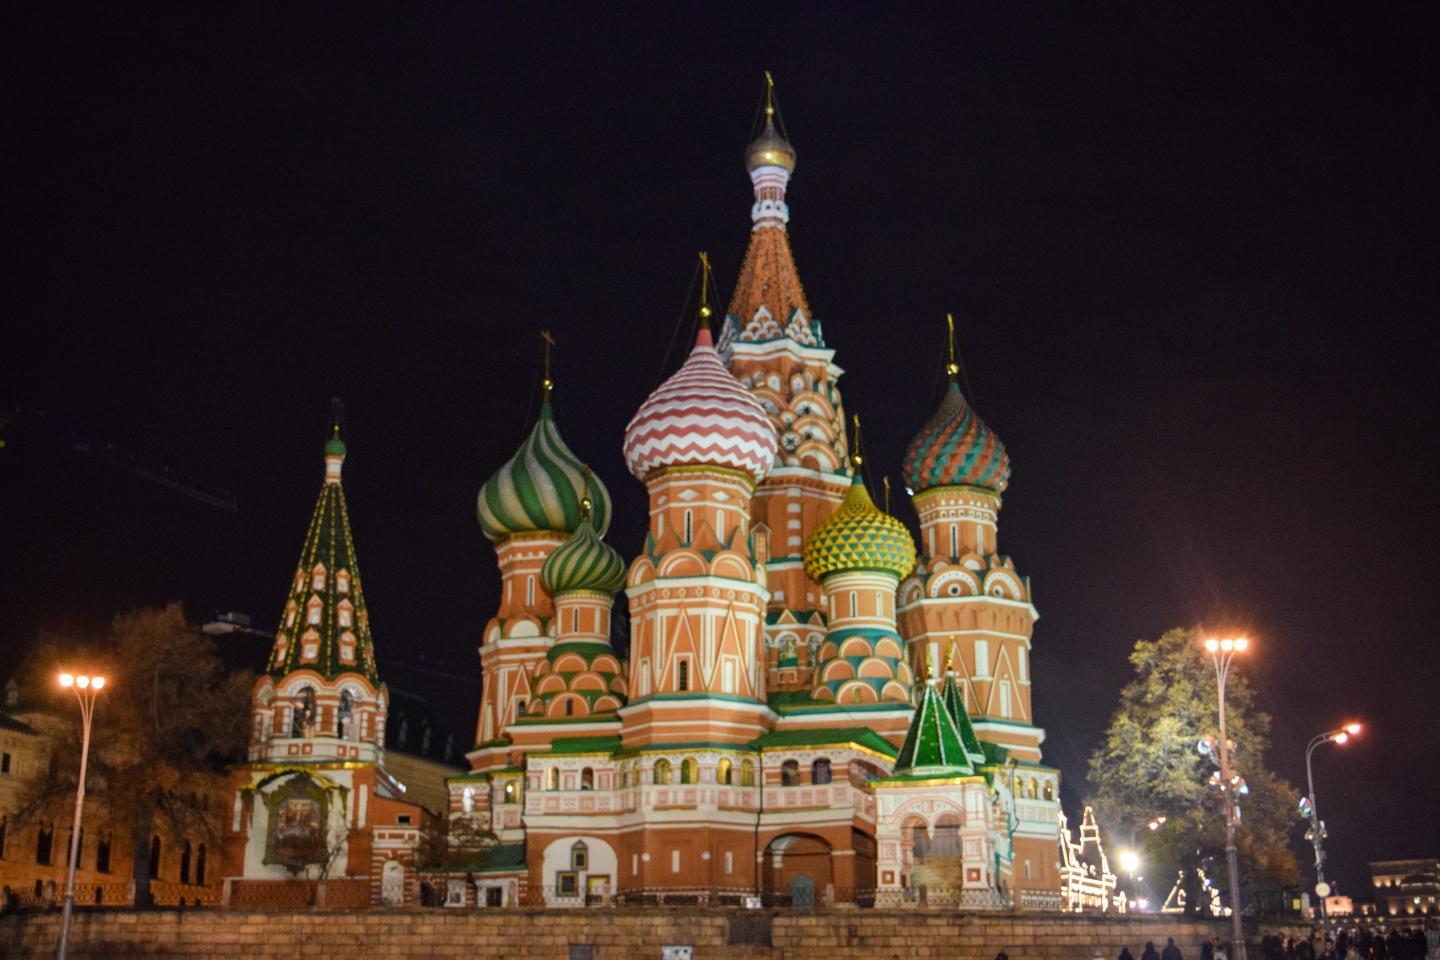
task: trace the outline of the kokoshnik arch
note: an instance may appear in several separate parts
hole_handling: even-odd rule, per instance
[[[744,155],[754,190],[749,245],[717,332],[706,304],[690,356],[637,410],[622,437],[626,466],[649,493],[643,551],[627,561],[603,540],[613,520],[608,487],[566,446],[546,392],[537,421],[516,454],[480,487],[477,516],[497,555],[502,597],[480,640],[483,686],[469,773],[449,779],[450,819],[486,842],[472,867],[437,878],[454,902],[501,906],[518,902],[580,903],[677,895],[805,903],[866,901],[876,890],[907,898],[924,889],[960,890],[968,903],[1060,909],[1058,771],[1042,764],[1043,731],[1034,722],[1028,657],[1036,614],[1028,584],[998,547],[998,515],[1011,470],[1006,450],[961,394],[952,357],[947,394],[909,446],[902,470],[920,519],[920,542],[871,498],[847,433],[834,349],[810,309],[789,244],[787,191],[797,159],[768,101],[763,129]],[[269,671],[256,687],[253,766],[237,797],[234,827],[249,878],[279,878],[311,846],[337,846],[338,874],[366,882],[372,903],[415,899],[419,811],[384,769],[385,688],[376,671],[338,474],[345,451],[337,436],[326,450],[327,482],[285,609]],[[631,621],[628,659],[611,646],[613,606],[622,590]]]

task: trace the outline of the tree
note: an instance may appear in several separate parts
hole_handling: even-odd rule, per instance
[[[1210,876],[1223,877],[1224,814],[1218,790],[1208,782],[1215,764],[1196,747],[1204,736],[1218,734],[1217,687],[1213,666],[1203,647],[1199,629],[1173,629],[1156,641],[1138,641],[1129,659],[1137,674],[1123,689],[1103,743],[1091,756],[1090,775],[1095,810],[1111,830],[1146,836],[1146,851],[1152,864],[1172,875],[1182,869],[1193,884],[1197,868],[1211,865]],[[1234,764],[1250,790],[1241,800],[1242,818],[1237,828],[1237,845],[1242,881],[1261,887],[1278,887],[1298,882],[1298,865],[1287,841],[1296,822],[1291,803],[1300,792],[1265,767],[1270,717],[1255,709],[1253,693],[1241,673],[1232,673],[1227,684],[1227,728],[1236,748]],[[1187,895],[1187,910],[1192,912],[1204,906],[1196,888]],[[1161,828],[1150,832],[1148,824],[1164,818]]]
[[[116,616],[107,642],[90,650],[48,641],[36,653],[25,678],[30,700],[50,699],[72,716],[53,679],[62,665],[103,673],[110,681],[97,702],[87,788],[88,798],[129,834],[137,908],[154,904],[149,885],[150,842],[162,823],[172,838],[199,837],[215,848],[224,811],[228,767],[243,758],[249,730],[249,698],[254,676],[225,670],[210,638],[186,621],[180,604]],[[33,783],[26,807],[32,810],[64,806],[74,794],[78,771],[79,723],[76,715],[71,733],[52,751],[48,773]]]

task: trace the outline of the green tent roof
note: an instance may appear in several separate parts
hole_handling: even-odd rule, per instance
[[[575,737],[557,738],[551,742],[550,754],[578,754],[601,753],[612,754],[621,750],[621,740],[619,736],[595,736],[591,737]]]
[[[949,670],[943,680],[940,693],[941,698],[959,733],[966,753],[973,764],[979,765],[985,762],[986,756],[964,705],[964,696],[954,672]]]
[[[896,762],[895,776],[942,776],[971,775],[975,772],[955,723],[940,696],[930,683],[922,682],[922,696]]]

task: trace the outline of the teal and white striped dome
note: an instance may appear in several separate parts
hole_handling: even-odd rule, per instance
[[[541,581],[547,591],[553,596],[572,591],[593,591],[613,594],[623,586],[626,575],[625,564],[618,552],[601,540],[586,516],[567,542],[550,553],[541,570]]]
[[[479,491],[477,506],[478,518],[485,536],[495,543],[517,533],[540,532],[571,533],[579,527],[582,519],[581,501],[587,494],[587,472],[585,466],[564,443],[554,423],[551,406],[547,401],[541,408],[539,420],[515,455],[486,481]],[[592,523],[596,532],[602,536],[608,528],[612,507],[608,491],[600,480],[592,474],[588,483]]]

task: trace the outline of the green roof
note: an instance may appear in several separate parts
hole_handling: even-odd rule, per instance
[[[619,736],[595,736],[591,737],[575,737],[559,738],[552,741],[550,749],[550,754],[577,754],[600,753],[613,754],[621,749],[621,740]]]
[[[975,771],[966,751],[955,723],[940,696],[931,683],[921,682],[922,696],[895,765],[895,776],[940,776],[973,775]]]
[[[811,746],[852,745],[868,749],[892,758],[897,755],[893,745],[868,727],[848,727],[850,728],[774,731],[763,735],[750,743],[752,749],[802,748]]]
[[[312,515],[266,669],[276,680],[298,669],[312,669],[330,681],[343,674],[360,674],[379,686],[369,618],[356,557],[345,496],[338,472],[331,474],[328,470]],[[344,446],[337,434],[326,443],[326,455],[344,457]],[[313,647],[314,657],[304,655]]]
[[[480,873],[495,872],[512,872],[518,869],[524,869],[526,862],[524,842],[520,843],[502,843],[496,845],[488,851],[484,865],[475,871]]]
[[[947,671],[941,689],[941,698],[948,712],[955,723],[967,755],[973,764],[985,763],[986,755],[976,734],[964,704],[964,696],[953,671]]]

